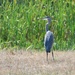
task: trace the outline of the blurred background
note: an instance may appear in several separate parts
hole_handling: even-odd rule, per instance
[[[7,48],[15,48],[13,47],[20,48],[26,48],[24,49],[31,47],[33,49],[40,50],[38,49],[43,50],[44,46],[44,38],[45,32],[46,34],[45,27],[46,21],[41,20],[41,18],[42,18],[46,16],[50,16],[52,19],[52,21],[49,27],[49,28],[54,34],[54,42],[53,49],[56,50],[75,50],[75,0],[48,0],[50,1],[44,0],[0,0],[0,49]]]

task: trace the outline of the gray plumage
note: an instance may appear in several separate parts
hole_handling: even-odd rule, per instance
[[[53,43],[53,33],[51,31],[47,31],[45,35],[44,44],[46,51],[47,52],[51,52],[51,50]]]
[[[50,54],[53,43],[54,38],[53,33],[54,32],[49,31],[48,27],[51,21],[51,18],[47,16],[48,17],[46,17],[42,20],[47,20],[48,21],[46,25],[46,32],[44,40],[44,45],[46,50],[47,60],[48,62],[48,54],[49,52]],[[54,60],[54,56],[53,51],[52,49],[52,56]]]

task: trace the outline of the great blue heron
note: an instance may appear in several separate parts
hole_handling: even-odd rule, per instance
[[[47,16],[44,18],[43,19],[43,20],[47,20],[48,22],[46,24],[46,32],[44,40],[44,45],[46,50],[47,62],[48,60],[48,54],[49,52],[50,54],[51,50],[53,43],[54,38],[53,33],[54,32],[51,32],[48,28],[48,27],[51,22],[51,18]],[[52,54],[53,59],[54,61],[54,56],[53,51],[52,49]]]

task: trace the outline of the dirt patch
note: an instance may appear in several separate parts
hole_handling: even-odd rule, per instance
[[[54,53],[55,57],[55,59],[53,62],[52,57],[50,52],[49,57],[49,63],[47,63],[46,59],[45,52],[36,52],[32,51],[34,52],[19,50],[21,51],[0,51],[0,75],[75,75],[75,51],[71,51],[63,52],[65,51],[59,52],[55,51]]]

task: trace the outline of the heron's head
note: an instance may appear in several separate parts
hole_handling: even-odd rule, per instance
[[[48,16],[47,16],[43,18],[43,20],[47,20],[50,24],[51,21],[51,18]]]

